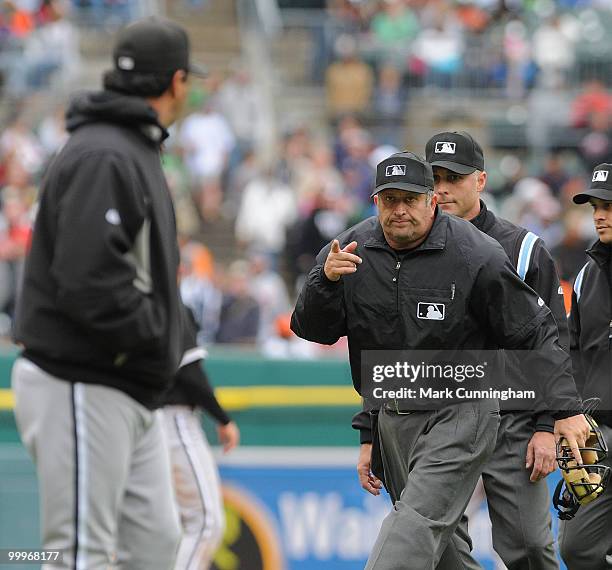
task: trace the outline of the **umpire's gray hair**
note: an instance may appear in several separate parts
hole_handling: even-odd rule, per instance
[[[426,204],[427,206],[431,205],[432,199],[434,195],[434,190],[430,188],[430,189],[427,190],[426,195]]]

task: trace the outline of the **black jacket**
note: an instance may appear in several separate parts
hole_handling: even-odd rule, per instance
[[[183,332],[183,356],[176,377],[176,381],[172,387],[164,396],[163,405],[180,405],[195,408],[201,408],[209,414],[219,423],[225,425],[231,421],[229,417],[216,398],[203,365],[207,350],[197,344],[198,327],[193,314],[190,309],[184,307],[185,314]]]
[[[564,350],[569,351],[569,336],[563,296],[554,262],[543,241],[534,234],[502,218],[497,217],[487,208],[485,203],[481,201],[479,214],[470,222],[477,228],[496,240],[503,248],[519,275],[544,301],[551,311],[557,325],[560,345]],[[369,414],[360,411],[353,419],[353,427],[361,432],[360,439],[362,443],[371,441],[369,422]],[[554,418],[548,413],[542,413],[535,416],[535,430],[554,433]],[[520,375],[519,366],[513,366],[511,357],[505,363],[513,375]],[[505,402],[499,402],[502,409]]]
[[[559,336],[559,344],[564,350],[569,351],[569,334],[563,293],[553,258],[545,246],[543,240],[531,232],[507,220],[498,217],[488,210],[485,204],[481,200],[481,209],[479,215],[471,221],[476,227],[500,243],[519,275],[543,300],[551,311],[557,325]],[[554,420],[550,414],[540,414],[535,419],[536,423],[535,430],[554,433]],[[507,365],[512,368],[511,358]],[[503,407],[503,401],[499,405]]]
[[[172,381],[181,357],[181,315],[177,282],[179,257],[173,206],[160,163],[160,144],[167,134],[158,123],[156,114],[144,99],[107,92],[81,94],[72,103],[67,114],[67,127],[72,136],[46,171],[30,252],[26,264],[21,300],[16,319],[16,340],[25,347],[24,355],[49,373],[66,380],[100,384],[120,389],[151,409],[159,405],[159,397]]]
[[[495,216],[481,200],[481,209],[479,215],[471,221],[477,228],[496,240],[503,248],[519,275],[544,301],[551,311],[557,325],[559,333],[559,343],[564,350],[569,350],[569,335],[563,294],[554,261],[543,240],[531,232],[504,219]]]
[[[310,273],[298,299],[291,323],[292,329],[300,338],[331,345],[344,335],[348,336],[350,365],[355,389],[361,392],[360,350],[426,349],[545,349],[556,376],[555,390],[548,393],[551,409],[567,411],[556,415],[563,418],[581,408],[572,378],[569,355],[559,347],[557,327],[550,310],[538,301],[538,296],[518,277],[505,252],[498,243],[475,228],[471,223],[438,211],[430,233],[420,247],[406,252],[396,252],[387,243],[377,217],[371,217],[338,236],[342,246],[354,240],[359,244],[356,252],[363,260],[355,274],[345,276],[337,282],[331,282],[324,276],[323,265],[329,250],[329,245],[319,253],[316,266]],[[446,305],[444,322],[417,319],[417,302],[438,302]]]
[[[612,426],[612,247],[599,241],[587,253],[590,259],[576,277],[572,298],[572,307],[569,320],[570,342],[575,370],[576,383],[583,398],[600,397],[599,411],[594,414],[598,422]]]

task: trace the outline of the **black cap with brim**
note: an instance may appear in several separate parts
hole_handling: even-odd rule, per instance
[[[120,30],[117,36],[113,52],[113,58],[116,70],[127,73],[152,74],[156,75],[172,73],[178,70],[182,70],[199,77],[207,77],[207,71],[205,67],[190,60],[190,41],[186,30],[180,25],[168,19],[152,16],[131,23]]]
[[[457,163],[448,161],[435,161],[431,163],[432,167],[438,166],[449,170],[456,173],[464,175],[471,174],[477,170],[475,167]]]
[[[612,163],[603,163],[596,166],[592,174],[591,184],[589,189],[574,196],[573,199],[574,203],[579,204],[583,204],[589,201],[590,198],[597,198],[606,201],[612,201]]]
[[[395,189],[419,193],[426,193],[429,189],[433,190],[433,174],[431,166],[423,159],[413,153],[407,152],[400,152],[392,155],[377,164],[376,173],[375,188],[370,197],[372,197],[381,191],[388,189]]]
[[[453,172],[464,175],[470,174],[477,170],[483,171],[485,167],[484,156],[482,149],[478,142],[467,131],[454,131],[452,132],[442,132],[432,136],[426,144],[426,160],[433,166],[445,168]]]
[[[590,198],[597,198],[606,201],[612,201],[612,190],[608,190],[599,188],[601,189],[590,189],[586,191],[576,195],[573,198],[573,202],[577,204],[583,204],[589,201]]]
[[[383,190],[390,189],[396,189],[410,192],[421,193],[427,193],[430,188],[423,186],[414,184],[397,182],[393,182],[384,184],[379,187],[377,187],[371,195],[371,198]]]

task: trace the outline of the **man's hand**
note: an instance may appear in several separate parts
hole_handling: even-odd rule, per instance
[[[380,494],[380,490],[382,487],[382,482],[370,472],[371,463],[372,443],[365,443],[361,445],[357,466],[357,470],[360,483],[363,489],[376,496]]]
[[[544,478],[555,470],[556,466],[556,444],[555,435],[551,433],[539,431],[534,433],[528,444],[526,459],[526,469],[533,468],[530,478],[530,482],[536,482]]]
[[[584,447],[590,433],[590,425],[582,414],[578,415],[569,417],[564,419],[556,420],[554,428],[556,441],[565,438],[569,446],[576,461],[582,465],[582,458],[578,448]]]
[[[362,259],[358,256],[353,254],[358,244],[354,241],[350,243],[342,249],[340,249],[339,241],[335,239],[332,243],[330,251],[325,261],[324,270],[326,277],[331,281],[338,281],[343,275],[352,274],[357,270],[357,266],[362,263]]]
[[[217,428],[219,442],[223,445],[223,450],[226,454],[239,445],[240,439],[240,432],[238,427],[233,421],[225,425],[219,425]]]

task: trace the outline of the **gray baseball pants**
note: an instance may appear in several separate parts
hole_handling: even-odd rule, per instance
[[[532,417],[530,413],[503,413],[501,417],[495,450],[490,460],[485,464],[482,476],[492,527],[493,547],[509,570],[558,570],[559,566],[554,549],[554,539],[552,534],[550,510],[550,496],[545,479],[534,483],[529,481],[530,471],[525,468],[527,446],[534,429]],[[457,556],[445,551],[444,562],[438,565],[438,570],[452,570],[460,567]],[[464,514],[457,528],[463,536],[468,531],[468,518]],[[464,543],[460,543],[460,554]]]
[[[612,570],[612,489],[609,485],[602,495],[593,502],[585,506],[581,506],[573,519],[568,521],[561,521],[559,535],[559,542],[561,555],[569,570]],[[599,425],[605,440],[610,447],[612,441],[612,428],[606,425]],[[612,467],[612,458],[609,453],[607,458],[600,463]]]
[[[483,400],[457,404],[434,411],[399,414],[386,410],[380,412],[378,422],[379,435],[386,483],[394,503],[393,511],[385,518],[365,570],[434,570],[450,543],[466,558],[466,564],[455,569],[478,567],[465,545],[465,537],[455,530],[466,508],[485,463],[493,452],[500,418],[497,400]]]
[[[43,548],[63,551],[63,565],[48,567],[43,564],[43,569],[105,570],[114,569],[147,570],[170,570],[173,566],[180,537],[180,526],[173,496],[168,450],[163,435],[160,414],[147,409],[121,391],[98,385],[67,382],[51,376],[26,359],[19,358],[13,366],[12,383],[15,396],[15,415],[20,435],[36,466],[39,484],[42,542]]]
[[[170,451],[175,494],[183,531],[174,570],[201,570],[208,569],[222,540],[225,526],[225,520],[219,475],[213,455],[201,425],[201,414],[186,406],[168,406],[163,409],[164,427]]]
[[[544,479],[534,483],[528,479],[532,471],[525,468],[527,449],[534,427],[531,413],[504,413],[501,418],[495,450],[491,459],[485,465],[482,476],[492,527],[493,547],[509,570],[558,570],[559,566],[554,549],[554,539],[552,535],[550,509],[551,500],[547,484]]]

